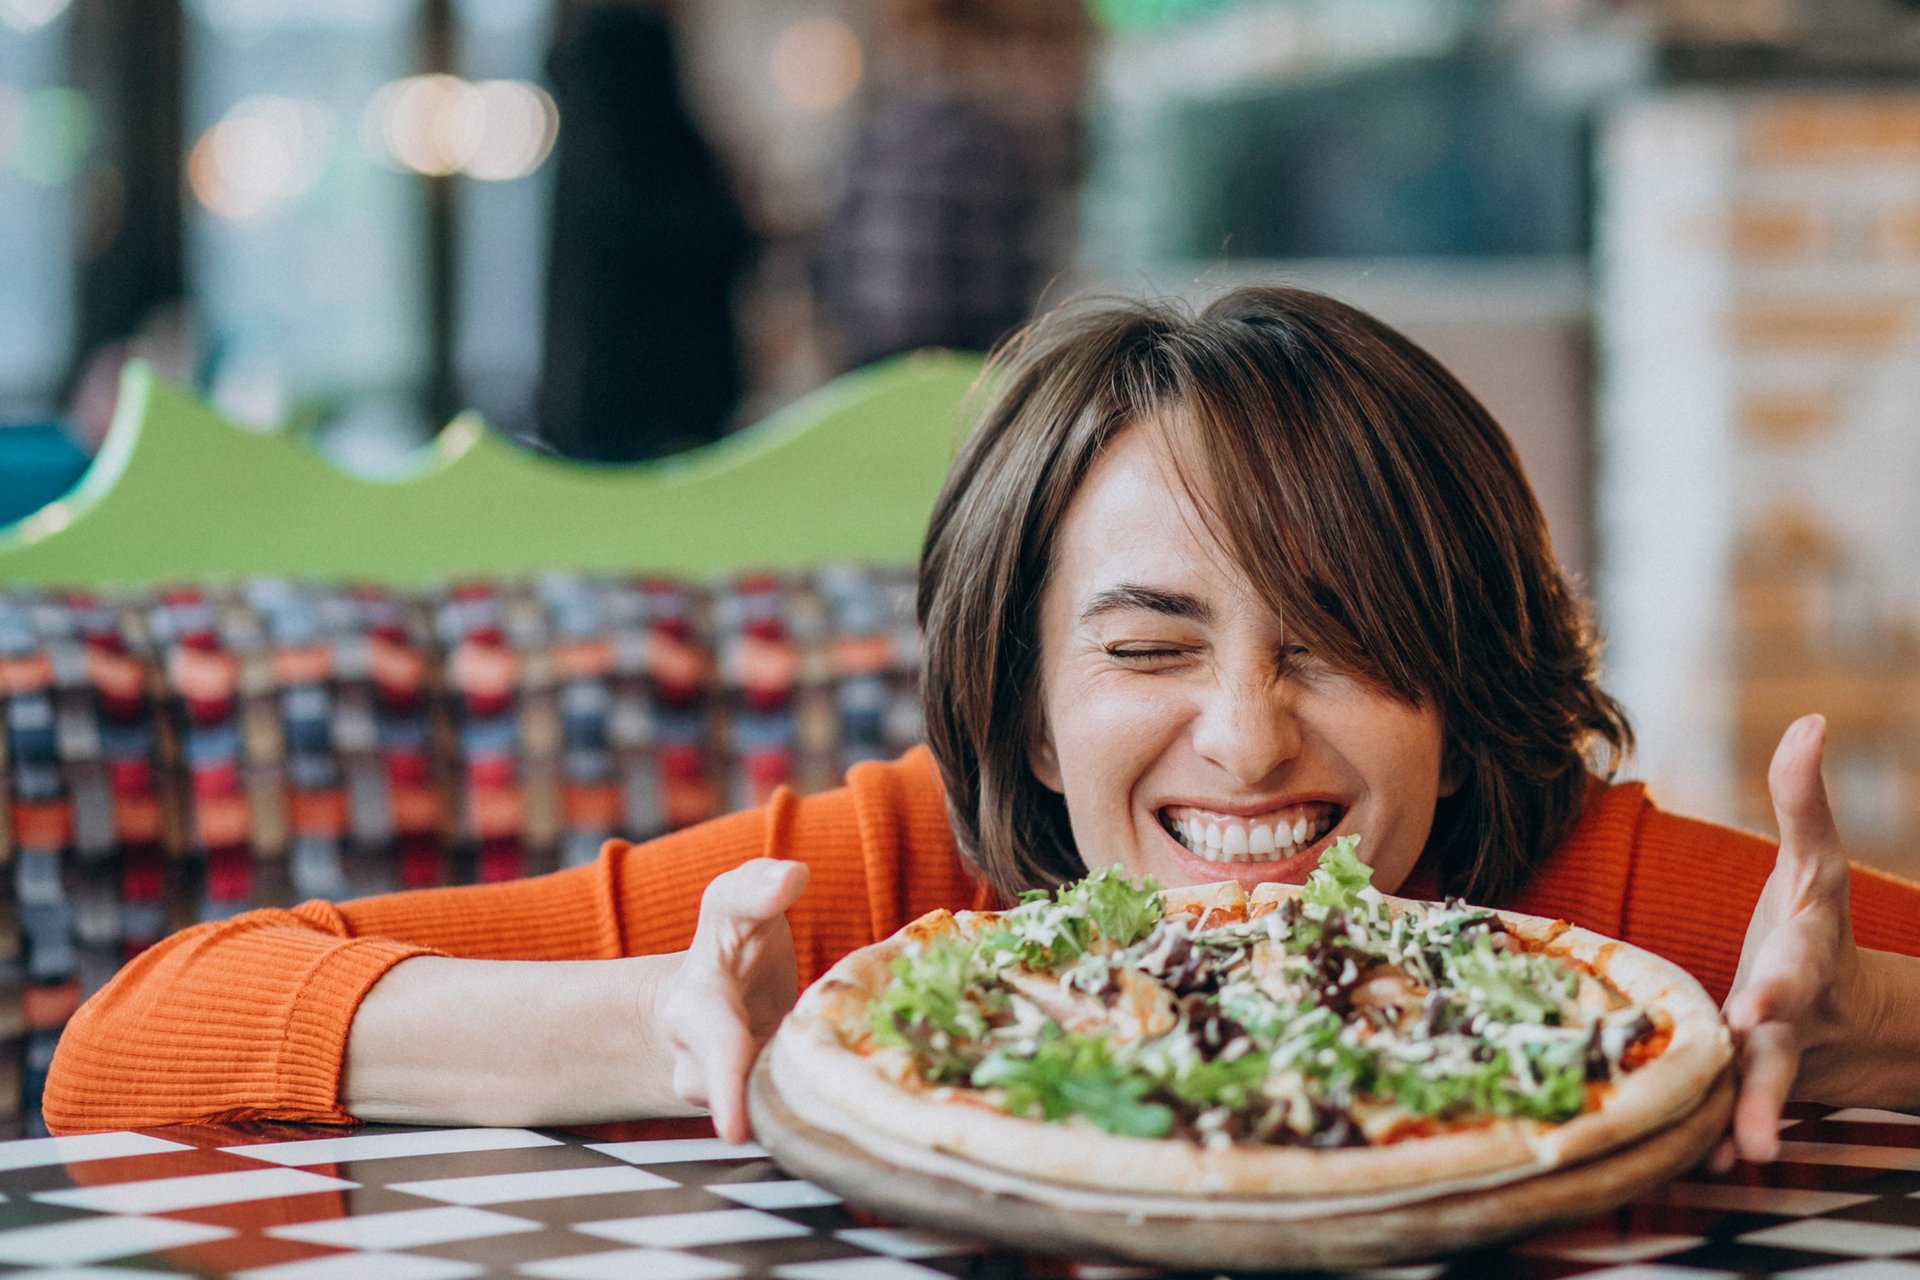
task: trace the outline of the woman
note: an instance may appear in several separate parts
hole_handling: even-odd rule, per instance
[[[1788,730],[1771,774],[1782,847],[1657,812],[1637,788],[1600,781],[1629,740],[1620,710],[1594,684],[1591,633],[1561,575],[1510,445],[1479,404],[1425,353],[1375,320],[1309,292],[1249,288],[1191,317],[1143,304],[1069,309],[1038,322],[1002,359],[996,392],[937,501],[924,551],[919,602],[930,749],[854,770],[842,791],[772,804],[636,847],[612,841],[597,864],[531,881],[263,911],[186,931],[141,956],[78,1014],[63,1039],[45,1097],[49,1125],[69,1129],[264,1116],[321,1121],[552,1124],[710,1107],[724,1137],[745,1137],[744,1081],[755,1052],[794,997],[795,982],[932,907],[982,905],[1116,861],[1169,882],[1300,880],[1330,838],[1356,832],[1378,887],[1415,894],[1453,892],[1575,921],[1671,955],[1727,999],[1744,1072],[1734,1131],[1741,1154],[1769,1159],[1786,1097],[1872,1105],[1920,1104],[1907,1056],[1920,1042],[1920,941],[1920,888],[1847,866],[1818,779],[1824,725],[1812,716]]]

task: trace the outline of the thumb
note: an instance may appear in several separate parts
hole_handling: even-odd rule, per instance
[[[1822,862],[1845,859],[1821,774],[1827,721],[1821,715],[1807,715],[1790,724],[1775,752],[1768,773],[1769,790],[1780,832],[1782,855]]]
[[[798,899],[810,879],[810,868],[804,863],[763,858],[752,860],[714,878],[703,893],[697,934],[728,925],[740,933],[748,933],[784,914]]]
[[[1788,1014],[1800,993],[1789,988],[1793,976],[1774,972],[1758,972],[1731,993],[1722,1008],[1723,1020],[1736,1035],[1743,1035],[1764,1024],[1778,1020]]]

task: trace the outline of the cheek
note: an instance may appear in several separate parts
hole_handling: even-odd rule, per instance
[[[1393,816],[1396,841],[1406,841],[1405,857],[1410,861],[1424,847],[1436,805],[1445,787],[1442,777],[1442,734],[1436,716],[1400,710],[1388,722],[1377,724],[1379,748],[1371,764],[1373,787],[1384,792]]]
[[[1438,715],[1431,708],[1411,708],[1378,694],[1357,691],[1327,707],[1326,724],[1344,727],[1339,736],[1351,745],[1353,762],[1382,783],[1400,787],[1431,788],[1437,781],[1442,757],[1443,735]]]
[[[1050,691],[1048,710],[1054,745],[1064,761],[1071,754],[1095,759],[1155,752],[1170,737],[1176,734],[1185,714],[1179,693],[1163,683],[1144,680],[1138,674],[1107,670],[1064,680]]]
[[[1059,765],[1069,811],[1077,828],[1084,822],[1112,823],[1125,819],[1126,796],[1178,738],[1184,715],[1180,698],[1171,689],[1151,687],[1133,673],[1107,671],[1063,680],[1050,691],[1048,710],[1049,738]]]
[[[1381,774],[1412,805],[1423,808],[1438,797],[1441,781],[1441,754],[1439,734],[1419,724],[1402,724],[1388,741],[1388,746],[1378,767]]]

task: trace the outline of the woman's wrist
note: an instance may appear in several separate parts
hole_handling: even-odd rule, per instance
[[[685,958],[684,952],[622,960],[635,969],[635,980],[627,998],[632,1039],[631,1060],[624,1086],[631,1091],[633,1112],[635,1116],[690,1115],[698,1111],[680,1099],[673,1086],[673,1042],[661,1014],[662,1004]]]
[[[597,961],[485,961],[422,957],[399,964],[369,993],[352,1023],[341,1090],[343,1105],[359,1119],[409,1123],[515,1125],[586,1123],[690,1111],[672,1092],[671,1050],[655,1016],[659,993],[678,971],[680,957],[672,955]]]

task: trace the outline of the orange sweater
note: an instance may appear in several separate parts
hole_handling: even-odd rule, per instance
[[[359,1002],[390,967],[415,955],[572,961],[684,950],[694,930],[702,889],[717,873],[757,856],[790,858],[811,864],[812,881],[789,915],[804,983],[852,949],[878,940],[929,909],[988,906],[990,894],[969,873],[957,852],[931,756],[918,748],[895,762],[856,766],[843,789],[803,799],[783,790],[770,804],[639,845],[614,840],[591,865],[509,884],[414,891],[336,905],[311,901],[292,910],[261,910],[182,931],[143,953],[79,1010],[61,1039],[46,1089],[43,1114],[54,1132],[267,1118],[350,1124],[337,1098],[349,1028]],[[1660,812],[1637,784],[1595,788],[1574,832],[1543,863],[1509,907],[1574,922],[1661,953],[1690,969],[1719,1000],[1731,982],[1751,908],[1772,866],[1775,848],[1766,840]],[[1853,917],[1860,946],[1920,954],[1920,886],[1857,867],[1852,880]],[[1425,879],[1418,871],[1406,891],[1419,894]]]

